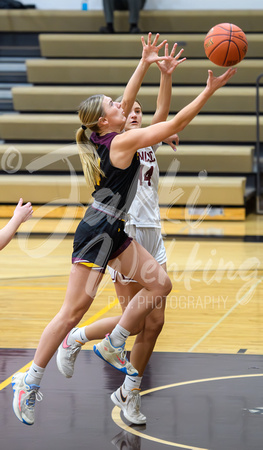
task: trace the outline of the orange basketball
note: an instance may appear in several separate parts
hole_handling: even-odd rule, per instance
[[[245,33],[236,25],[228,23],[221,23],[210,29],[205,38],[204,45],[205,52],[210,61],[219,66],[233,66],[240,62],[245,57],[248,47],[247,39]]]

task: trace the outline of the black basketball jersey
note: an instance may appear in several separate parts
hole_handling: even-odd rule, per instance
[[[118,133],[112,132],[102,136],[95,133],[91,133],[90,140],[95,144],[99,158],[99,165],[106,176],[100,176],[92,196],[99,202],[109,205],[127,213],[136,193],[140,162],[139,157],[136,151],[130,166],[125,169],[121,169],[113,166],[110,160],[110,146],[113,139]]]

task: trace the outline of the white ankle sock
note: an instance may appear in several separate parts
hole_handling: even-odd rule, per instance
[[[129,375],[126,375],[123,385],[123,389],[126,391],[130,391],[133,389],[139,389],[141,384],[142,379],[143,378],[138,376],[134,377],[130,377]]]
[[[74,328],[70,333],[67,340],[68,344],[72,345],[73,344],[77,341],[78,341],[83,344],[84,344],[90,340],[86,337],[85,330],[86,327],[82,327],[80,328]]]
[[[45,368],[42,368],[38,366],[33,362],[26,376],[26,380],[25,378],[26,383],[30,385],[34,384],[35,385],[40,386],[40,383],[44,374]]]
[[[125,342],[127,338],[130,334],[130,332],[128,331],[118,324],[117,324],[110,335],[110,339],[111,343],[114,347],[121,347]]]

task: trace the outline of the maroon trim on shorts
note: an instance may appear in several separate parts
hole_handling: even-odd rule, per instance
[[[115,258],[121,254],[130,244],[132,242],[133,238],[129,237],[127,237],[127,239],[125,241],[118,250],[115,251],[111,256],[110,260]]]

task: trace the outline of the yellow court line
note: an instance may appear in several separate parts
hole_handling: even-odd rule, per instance
[[[96,320],[107,312],[119,303],[119,302],[117,297],[116,299],[107,305],[95,314],[90,318],[85,321],[81,326],[86,326],[96,321]]]
[[[16,373],[16,372],[14,374],[13,374],[3,382],[0,385],[0,391],[10,384],[12,380],[13,375]],[[20,372],[26,372],[27,370],[30,366],[32,362],[31,360],[29,363],[28,363],[20,369],[17,372],[19,371]]]
[[[161,439],[144,433],[137,430],[123,422],[121,415],[121,409],[115,406],[112,411],[112,418],[116,425],[123,429],[125,431],[145,439],[165,445],[168,445],[174,447],[178,447],[189,450],[209,450],[199,447],[191,446],[178,443]],[[226,376],[209,378],[193,380],[186,381],[160,386],[150,389],[141,392],[141,396],[145,395],[162,390],[177,387],[200,383],[233,379],[243,378],[262,377],[263,373],[258,374],[249,374]]]
[[[60,286],[55,287],[43,286],[1,286],[0,284],[0,290],[32,290],[30,291],[39,290],[43,290],[54,291],[59,290],[66,291],[67,287],[68,286],[62,287],[58,287]],[[102,290],[107,291],[115,291],[115,289],[113,288],[105,288]]]
[[[61,287],[37,286],[1,286],[0,284],[0,290],[32,290],[30,291],[37,290],[47,290],[52,291],[57,290],[61,290],[65,291],[67,289],[66,285],[65,287]]]
[[[103,315],[118,304],[118,299],[116,298],[115,300],[107,305],[83,323],[81,326],[86,326],[94,322]],[[0,391],[10,384],[12,380],[12,378],[14,374],[11,375],[11,376],[1,383],[0,384]],[[28,363],[20,369],[15,372],[26,372],[32,363],[32,361]],[[176,290],[175,290],[170,291],[173,292],[180,292]],[[33,287],[29,288],[32,289],[32,288]],[[43,289],[43,288],[44,287],[40,288]]]
[[[117,298],[112,302],[110,303],[95,314],[83,323],[81,326],[86,326],[96,321],[96,320],[118,304],[118,300]],[[0,384],[0,391],[10,384],[12,380],[12,378],[14,374],[11,375],[11,376],[1,383]],[[32,360],[20,369],[15,372],[26,372],[32,363],[33,360]]]
[[[112,411],[112,418],[115,423],[121,428],[125,431],[132,434],[140,437],[160,444],[167,445],[174,447],[180,447],[180,449],[195,450],[208,450],[208,449],[192,446],[185,445],[178,443],[168,441],[151,436],[141,432],[125,424],[122,420],[120,414],[120,409],[116,406],[115,406]]]
[[[0,283],[0,290],[44,290],[48,290],[52,291],[61,290],[65,291],[67,288],[67,286],[63,287],[58,287],[60,286],[55,287],[45,286],[2,286]],[[109,288],[103,288],[103,291],[115,291],[115,290],[112,286],[112,288],[107,287]],[[171,294],[180,292],[177,288],[177,290],[172,289],[170,293]]]

